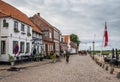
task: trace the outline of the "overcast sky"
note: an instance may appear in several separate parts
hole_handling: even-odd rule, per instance
[[[95,40],[95,49],[101,49],[102,42],[105,24],[105,20],[107,23],[107,25],[109,37],[109,45],[102,49],[107,49],[118,48],[120,49],[120,9],[120,0],[2,0],[12,5],[26,14],[30,17],[39,12],[41,16],[42,17],[46,20],[52,25],[59,29],[62,33],[63,34],[70,34],[74,33],[74,34],[78,35],[79,38],[81,42],[80,47],[80,49],[84,49],[86,50],[90,48],[90,45],[92,49],[92,41]]]

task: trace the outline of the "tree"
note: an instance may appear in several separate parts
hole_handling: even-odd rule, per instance
[[[78,47],[80,42],[80,41],[77,35],[75,34],[71,34],[70,37],[70,41],[71,41],[77,44]]]
[[[75,44],[77,44],[77,46],[75,46],[76,52],[77,54],[79,46],[80,42],[80,41],[77,35],[75,34],[71,34],[70,37],[70,41],[71,41]]]

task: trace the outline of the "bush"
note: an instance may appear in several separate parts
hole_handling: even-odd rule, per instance
[[[110,52],[106,51],[104,51],[103,50],[102,55],[109,55]]]
[[[9,61],[12,62],[14,61],[14,57],[9,54]]]
[[[56,57],[56,55],[54,54],[52,55],[50,55],[50,59],[55,59]]]

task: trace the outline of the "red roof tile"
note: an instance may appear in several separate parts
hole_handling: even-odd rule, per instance
[[[26,15],[14,7],[0,0],[0,17],[3,17],[8,16],[16,19],[31,26],[32,26],[33,30],[37,32],[42,33],[41,30],[40,30],[31,22],[27,16],[28,15]]]
[[[32,17],[30,17],[31,21],[36,25],[43,31],[45,30],[49,30],[49,28],[53,29],[53,26],[50,24],[40,16],[38,15],[40,14],[36,14]]]
[[[0,12],[7,16],[13,17],[14,18],[18,20],[23,22],[32,26],[32,25],[30,21],[26,15],[14,7],[2,1],[0,1]]]

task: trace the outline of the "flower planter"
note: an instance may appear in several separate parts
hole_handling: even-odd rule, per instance
[[[13,61],[11,63],[10,61],[12,68],[14,65],[14,61]]]

